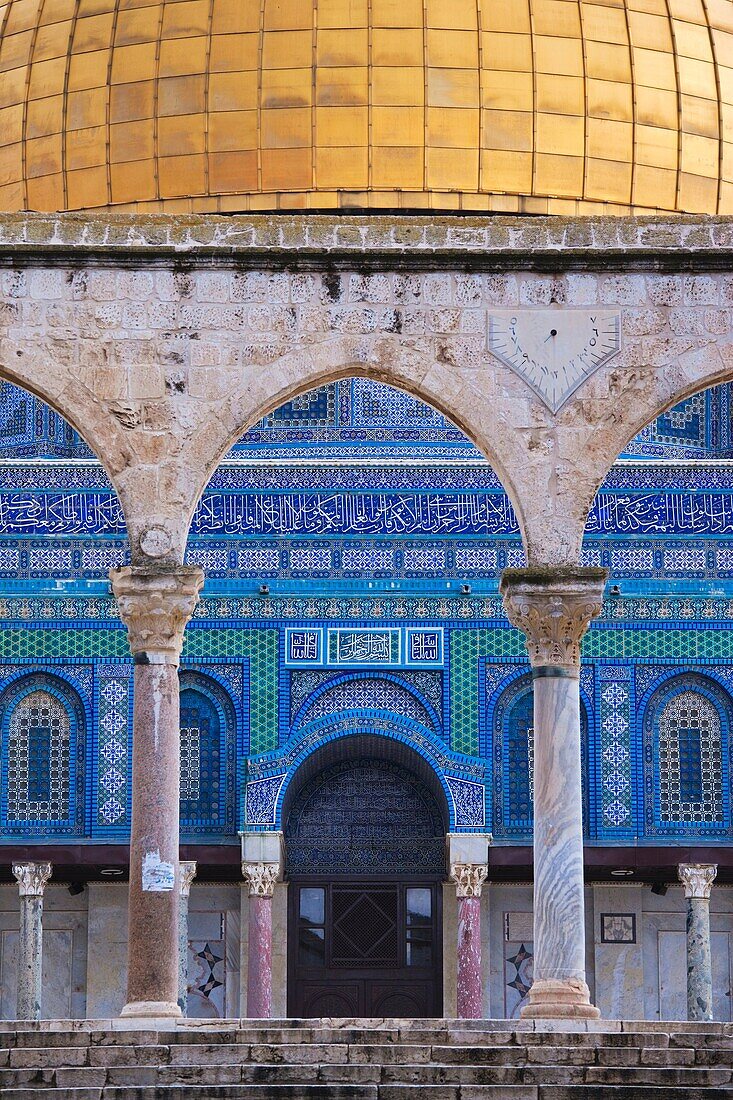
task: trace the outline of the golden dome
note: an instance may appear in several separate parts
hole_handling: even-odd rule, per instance
[[[364,207],[551,213],[674,211],[733,213],[733,0],[312,0],[79,0],[0,0],[0,209],[70,210],[100,208],[213,211]]]

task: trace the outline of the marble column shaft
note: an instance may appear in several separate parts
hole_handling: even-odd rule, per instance
[[[483,1015],[483,992],[481,946],[481,894],[483,884],[487,877],[488,869],[487,865],[469,864],[451,864],[451,880],[455,882],[458,901],[457,968],[457,1016],[463,1019],[481,1019]]]
[[[713,990],[709,907],[711,890],[717,871],[717,865],[705,864],[679,864],[678,869],[679,877],[684,886],[687,903],[686,938],[687,972],[687,1008],[689,1021],[708,1021],[713,1019]]]
[[[112,570],[110,575],[121,616],[126,625],[135,662],[133,721],[132,815],[130,851],[128,970],[127,1002],[122,1011],[123,1017],[180,1017],[179,996],[179,801],[180,743],[178,665],[185,627],[192,615],[204,577],[198,567],[154,567],[132,566]]]
[[[580,666],[580,641],[591,620],[601,612],[606,570],[576,568],[560,570],[504,570],[501,586],[508,619],[525,634],[533,675],[534,697],[534,981],[521,1016],[533,1018],[596,1018],[600,1012],[591,1004],[585,974],[585,934],[579,680]]]
[[[52,873],[52,866],[50,862],[30,863],[13,863],[12,872],[18,883],[20,902],[20,924],[19,929],[17,1018],[23,1020],[39,1020],[41,1016],[42,990],[42,935],[43,893],[47,882]]]
[[[196,875],[197,865],[196,861],[180,861],[179,921],[179,935],[178,939],[179,955],[179,969],[178,1004],[184,1017],[186,1012],[188,985],[188,945],[189,941],[188,926],[189,899],[191,886]]]
[[[280,874],[280,864],[258,863],[242,863],[242,872],[249,885],[248,926],[247,1016],[252,1019],[269,1019],[272,1014],[272,908],[274,888]]]

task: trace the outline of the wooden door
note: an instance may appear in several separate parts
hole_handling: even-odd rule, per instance
[[[289,893],[289,933],[288,1014],[297,1017],[427,1017],[442,1015],[442,980],[440,890],[437,880],[412,881],[338,880],[297,878],[291,881]]]

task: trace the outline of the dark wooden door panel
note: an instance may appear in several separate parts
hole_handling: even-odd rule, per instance
[[[302,1017],[356,1017],[365,1015],[362,1008],[363,992],[362,983],[354,982],[341,982],[331,979],[324,981],[302,981],[298,983],[297,1003],[294,1015]]]
[[[442,971],[440,889],[437,880],[376,882],[372,880],[350,882],[339,879],[293,878],[289,894],[288,973],[288,1012],[295,1016],[383,1016],[406,1017],[440,1016],[442,1012]]]
[[[402,979],[395,981],[366,981],[365,998],[368,1007],[365,1013],[369,1016],[401,1017],[405,1018],[429,1016],[439,1014],[439,1010],[435,1003],[435,984],[434,980],[420,981],[412,981]]]

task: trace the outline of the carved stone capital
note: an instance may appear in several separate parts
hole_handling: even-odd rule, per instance
[[[548,667],[578,675],[580,666],[580,642],[590,623],[602,610],[603,588],[609,572],[604,569],[579,567],[575,569],[508,569],[503,572],[500,587],[506,612],[511,623],[524,633],[529,657],[533,669]]]
[[[274,892],[274,888],[280,876],[280,865],[276,863],[242,863],[242,874],[249,886],[249,896],[271,898]]]
[[[33,862],[21,863],[12,863],[12,872],[18,883],[20,897],[42,897],[47,883],[52,873],[52,864],[48,862]]]
[[[144,663],[146,658],[151,663],[177,663],[180,656],[185,628],[194,611],[204,579],[203,571],[197,566],[176,566],[166,569],[162,567],[124,566],[110,571],[110,579],[121,617],[127,628],[131,650],[134,656]]]
[[[710,899],[712,885],[717,873],[717,865],[709,864],[679,864],[678,869],[678,876],[684,887],[686,899]]]
[[[488,875],[488,866],[484,864],[452,863],[450,867],[450,880],[456,884],[456,897],[480,897],[483,884],[486,880]]]
[[[185,897],[189,897],[192,884],[197,872],[197,861],[181,861],[179,865],[180,867],[180,896]]]

